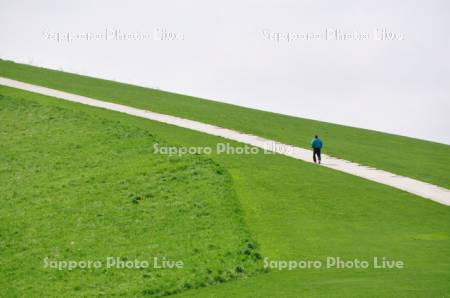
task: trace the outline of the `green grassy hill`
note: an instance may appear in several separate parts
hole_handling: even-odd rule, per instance
[[[450,188],[450,146],[421,140],[378,132],[266,112],[157,90],[46,69],[0,60],[0,76],[6,77],[95,98],[186,118],[258,135],[282,142],[309,148],[309,142],[314,134],[318,134],[324,139],[326,146],[325,151],[331,155],[418,179],[423,181]]]
[[[152,154],[152,144],[165,145],[147,130],[57,107],[51,107],[17,97],[0,95],[0,116],[2,127],[0,138],[1,221],[0,228],[2,265],[0,269],[2,296],[47,296],[64,297],[75,295],[86,296],[107,295],[138,296],[146,294],[159,296],[242,277],[261,270],[260,257],[243,221],[240,207],[227,171],[209,159],[199,156],[172,157]],[[175,261],[182,260],[184,268],[173,270],[156,269],[150,266],[141,270],[131,269],[105,268],[107,257],[154,262],[153,257]],[[46,258],[52,261],[69,260],[100,260],[104,265],[100,268],[61,270],[44,267]]]
[[[178,290],[180,297],[443,297],[450,294],[450,212],[448,207],[377,183],[279,155],[233,155],[189,156],[175,159],[188,167],[180,169],[164,156],[153,156],[150,152],[152,143],[161,140],[168,144],[180,146],[213,146],[224,139],[115,112],[94,108],[0,86],[1,142],[0,172],[2,200],[1,226],[2,267],[0,282],[10,296],[34,293],[53,295],[44,288],[51,282],[57,294],[81,296],[94,293],[151,295],[168,294]],[[371,159],[384,169],[391,166],[407,175],[446,186],[450,165],[448,161],[449,146],[262,112],[126,85],[4,62],[0,62],[0,75],[107,100],[124,103],[259,134],[258,130],[271,131],[278,140],[296,144],[308,142],[314,127],[328,128],[333,135],[354,137],[339,141],[368,148],[373,143],[394,142],[418,162],[397,158],[401,151],[378,145],[379,150],[367,151],[360,158]],[[194,265],[194,271],[164,271],[163,277],[132,271],[97,271],[45,272],[41,266],[43,257],[95,257],[110,253],[132,257],[153,254],[156,249]],[[404,261],[405,269],[304,269],[263,272],[259,254],[272,260],[323,260],[328,256],[365,260],[380,257]],[[149,209],[151,202],[147,195],[162,187],[158,195],[167,195],[170,201]],[[191,219],[199,212],[196,202],[209,213],[206,222]],[[441,163],[431,160],[425,152],[430,147],[440,153]],[[97,219],[98,210],[109,210],[108,220]],[[192,170],[203,173],[199,182],[192,176]],[[428,172],[417,172],[423,159]],[[291,122],[289,132],[273,129],[282,127]],[[173,213],[183,208],[188,213],[183,217]],[[188,290],[187,280],[192,286],[209,286]],[[160,215],[156,222],[147,212]],[[71,241],[80,242],[80,247],[72,248]],[[335,148],[328,134],[330,150]],[[122,181],[128,183],[128,189],[123,189]],[[141,236],[152,231],[151,237]],[[165,203],[175,205],[171,210]],[[159,175],[145,175],[159,171]],[[244,272],[235,266],[243,266]]]

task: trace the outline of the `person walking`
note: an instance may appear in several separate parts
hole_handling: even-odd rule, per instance
[[[321,150],[323,146],[323,143],[316,134],[315,136],[311,143],[311,146],[313,150],[313,160],[315,164],[316,162],[316,156],[318,161],[319,165],[321,162]]]

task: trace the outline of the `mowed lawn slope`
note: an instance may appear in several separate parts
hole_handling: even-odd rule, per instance
[[[254,275],[249,278],[179,293],[181,297],[357,297],[444,297],[450,292],[450,208],[434,202],[385,186],[356,177],[279,155],[214,155],[210,157],[230,173],[233,186],[242,207],[245,220],[252,237],[259,245],[262,256],[274,260],[323,260],[328,256],[338,256],[346,260],[353,259],[370,260],[375,256],[404,261],[405,269],[344,269],[276,271]],[[46,107],[61,107],[85,113],[96,118],[103,119],[142,129],[162,137],[170,144],[181,146],[206,146],[215,147],[218,142],[227,142],[223,139],[110,111],[98,109],[0,86],[0,92],[6,96],[35,101]],[[229,142],[234,146],[241,146],[237,143]]]
[[[226,170],[207,157],[197,156],[172,157],[152,154],[152,145],[156,142],[165,145],[147,130],[77,111],[42,104],[15,96],[8,96],[0,88],[0,261],[0,297],[27,297],[49,296],[58,297],[81,296],[160,296],[247,276],[261,269],[260,257],[245,225],[230,177]],[[52,261],[102,261],[101,268],[62,270],[45,267],[45,257]],[[106,257],[150,262],[149,269],[106,268]],[[182,269],[153,269],[153,257],[184,262]]]
[[[5,77],[117,103],[196,120],[236,130],[261,136],[278,141],[303,147],[309,147],[309,142],[314,134],[318,134],[325,140],[325,152],[337,157],[382,169],[445,187],[450,189],[450,146],[416,139],[300,118],[293,117],[246,108],[157,90],[46,69],[0,60],[0,75]]]

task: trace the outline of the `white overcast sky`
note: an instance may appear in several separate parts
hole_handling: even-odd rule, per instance
[[[169,0],[157,1],[46,1],[0,0],[0,58],[166,90],[276,112],[406,135],[450,144],[450,1],[425,0],[421,1],[285,1],[281,0],[259,1],[231,0],[173,1]],[[364,40],[335,40],[335,29],[353,38],[365,36]],[[80,34],[104,34],[108,31],[108,40],[101,36],[88,40]],[[136,36],[118,40],[114,35],[115,30]],[[70,42],[54,38],[59,33],[62,37],[69,32],[74,39]],[[162,30],[175,35],[175,40],[161,39]],[[374,32],[378,29],[389,33],[383,41]],[[284,38],[288,32],[293,39],[288,41]],[[308,34],[317,38],[307,39]],[[278,32],[281,40],[275,39]],[[328,30],[328,40],[324,34]]]

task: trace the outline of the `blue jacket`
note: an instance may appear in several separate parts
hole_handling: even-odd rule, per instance
[[[321,149],[323,145],[322,141],[319,139],[314,138],[311,143],[311,147],[314,149]]]

